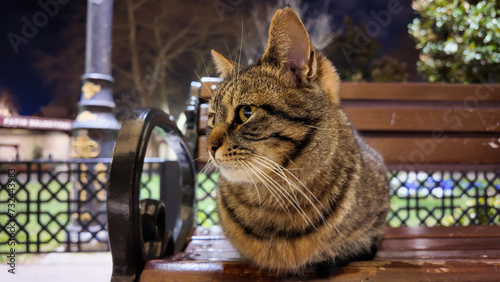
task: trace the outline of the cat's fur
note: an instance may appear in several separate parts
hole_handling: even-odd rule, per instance
[[[218,214],[225,235],[238,250],[262,269],[280,272],[298,272],[310,266],[325,262],[340,265],[347,261],[373,257],[382,237],[389,203],[386,170],[380,155],[364,143],[351,126],[340,106],[339,91],[339,78],[334,67],[312,44],[302,22],[291,8],[276,11],[271,23],[268,45],[262,58],[250,67],[243,68],[212,51],[215,64],[224,81],[215,92],[209,105],[209,135],[207,144],[211,160],[221,171],[217,193]],[[246,108],[244,118],[240,117],[241,106],[252,106],[256,108]]]

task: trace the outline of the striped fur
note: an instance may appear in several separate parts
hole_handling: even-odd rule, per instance
[[[339,78],[330,62],[312,46],[304,26],[294,11],[286,8],[276,12],[271,24],[268,46],[262,58],[250,67],[244,68],[232,63],[213,51],[214,62],[224,80],[210,101],[208,143],[211,161],[221,172],[217,193],[218,212],[222,227],[227,237],[238,250],[262,269],[279,272],[296,272],[325,261],[333,264],[373,256],[382,236],[388,207],[388,186],[385,167],[379,154],[365,144],[352,127],[340,107],[339,93]],[[241,115],[243,106],[253,106],[255,111],[246,108],[243,122]]]

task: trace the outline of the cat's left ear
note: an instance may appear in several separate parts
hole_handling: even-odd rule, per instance
[[[304,79],[310,79],[316,76],[317,66],[315,51],[308,34],[302,22],[297,14],[291,8],[287,7],[282,10],[278,10],[273,17],[269,32],[269,39],[263,59],[274,63],[283,68],[295,78],[301,81]]]
[[[225,79],[229,77],[235,70],[238,71],[242,69],[244,67],[237,63],[236,62],[232,63],[223,56],[214,50],[211,50],[211,52],[212,58],[216,68],[218,74],[219,74],[220,78]]]

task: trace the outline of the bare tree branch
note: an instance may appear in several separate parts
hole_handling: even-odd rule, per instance
[[[145,3],[149,1],[150,0],[143,0],[136,3],[133,3],[132,7],[131,5],[132,10],[135,10],[139,8],[145,4]]]
[[[134,82],[136,86],[141,84],[141,77],[142,77],[141,73],[137,43],[137,38],[136,40],[137,32],[137,28],[135,16],[135,10],[146,2],[147,0],[139,2],[140,5],[138,6],[135,5],[132,0],[126,0],[128,20],[129,26],[129,43],[131,56],[132,70],[132,75]],[[143,106],[147,105],[148,100],[145,100]],[[139,91],[142,91],[142,88],[139,88]]]

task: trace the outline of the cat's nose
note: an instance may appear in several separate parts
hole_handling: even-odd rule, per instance
[[[215,156],[215,154],[218,148],[220,148],[222,144],[221,144],[217,142],[210,142],[207,144],[207,148],[209,152],[211,152],[212,155]]]

